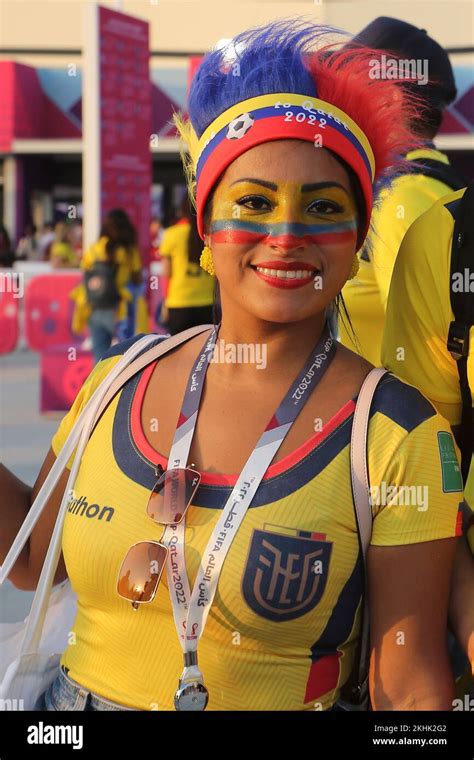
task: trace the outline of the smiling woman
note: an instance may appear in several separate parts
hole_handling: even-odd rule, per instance
[[[62,654],[63,670],[44,697],[47,709],[128,709],[295,710],[334,709],[354,666],[360,635],[364,577],[350,477],[351,430],[358,394],[372,366],[336,342],[327,323],[328,312],[354,267],[354,255],[365,239],[371,215],[374,182],[388,181],[397,170],[397,158],[413,141],[405,119],[413,107],[394,82],[369,79],[370,50],[338,51],[333,31],[299,20],[285,20],[237,35],[233,56],[221,49],[206,56],[192,83],[188,122],[175,118],[186,144],[185,166],[204,248],[203,267],[215,269],[220,288],[223,321],[183,343],[130,379],[101,417],[83,455],[74,489],[93,503],[115,505],[113,521],[80,520],[70,512],[64,521],[62,578],[68,574],[79,598],[75,643]],[[451,709],[452,679],[445,649],[446,610],[461,488],[456,472],[456,454],[448,426],[421,393],[387,373],[375,392],[368,427],[367,460],[371,483],[380,493],[429,491],[428,510],[402,500],[372,502],[372,534],[368,564],[371,628],[371,696],[373,709]],[[130,344],[111,348],[87,380],[56,434],[32,496],[38,491],[81,409]],[[36,584],[57,507],[53,502],[31,537],[28,557],[12,579],[25,587]],[[233,347],[264,346],[265,364],[219,361],[216,340]],[[2,530],[5,545],[13,535],[14,518]]]

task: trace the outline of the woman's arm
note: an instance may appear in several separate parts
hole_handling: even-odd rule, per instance
[[[368,555],[368,573],[371,649],[369,683],[373,710],[452,710],[454,686],[446,645],[449,590],[457,539],[449,538],[400,546],[371,546]]]
[[[474,560],[467,543],[466,539],[463,535],[459,540],[456,551],[449,604],[449,618],[452,630],[469,659],[474,675]]]
[[[50,447],[33,488],[22,482],[9,470],[4,465],[0,465],[1,524],[0,531],[0,564],[2,564],[28,512],[56,458]],[[69,475],[69,470],[65,469],[62,474],[29,539],[25,545],[8,578],[19,590],[35,590],[37,585]],[[54,581],[55,585],[68,576],[61,553]]]

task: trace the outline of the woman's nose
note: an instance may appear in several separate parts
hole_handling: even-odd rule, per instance
[[[266,242],[271,248],[279,250],[286,253],[290,251],[304,249],[308,243],[304,234],[304,225],[288,222],[290,223],[281,223],[275,226],[271,234]]]

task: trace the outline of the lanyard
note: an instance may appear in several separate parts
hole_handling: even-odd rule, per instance
[[[266,471],[294,421],[334,357],[335,344],[326,325],[322,337],[314,348],[300,373],[290,387],[244,466],[223,509],[202,556],[192,593],[190,588],[185,565],[185,517],[180,524],[169,525],[164,532],[162,543],[169,547],[167,566],[168,584],[176,629],[184,655],[185,666],[180,679],[180,685],[192,681],[203,683],[203,678],[197,663],[197,647],[204,630],[216,591],[221,570],[233,540]],[[168,468],[186,467],[195,427],[206,373],[210,356],[217,339],[218,327],[215,327],[202,349],[191,370],[169,458]]]

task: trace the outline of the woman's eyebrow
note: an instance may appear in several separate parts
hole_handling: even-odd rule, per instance
[[[324,182],[312,183],[301,185],[301,192],[307,192],[315,190],[336,187],[341,189],[348,195],[349,195],[348,191],[344,186],[337,182],[327,181]]]
[[[344,186],[337,182],[327,181],[322,182],[312,183],[301,185],[301,192],[303,193],[313,191],[315,190],[335,187],[339,188],[349,195],[348,191]],[[234,181],[230,186],[243,182],[249,182],[263,186],[274,191],[278,190],[278,184],[255,178],[245,177]]]
[[[275,191],[278,189],[278,185],[274,183],[263,180],[252,178],[244,177],[246,178],[241,178],[233,182],[230,186],[234,185],[240,182],[249,182],[262,185],[267,188]]]

